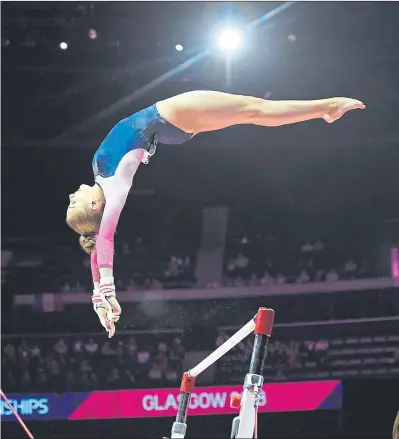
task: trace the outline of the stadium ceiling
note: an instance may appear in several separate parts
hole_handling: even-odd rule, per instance
[[[2,44],[10,44],[2,52],[3,101],[9,104],[3,120],[3,145],[33,147],[42,146],[57,139],[57,146],[81,147],[90,136],[89,132],[67,140],[58,138],[66,125],[78,123],[73,118],[77,107],[80,112],[77,119],[84,119],[121,99],[188,58],[190,47],[197,49],[204,40],[204,31],[216,16],[220,18],[219,3],[198,2],[2,2]],[[398,104],[394,99],[398,92],[399,65],[397,58],[399,35],[395,3],[359,2],[303,2],[295,5],[270,25],[257,30],[258,47],[253,43],[256,61],[253,67],[246,60],[236,67],[236,88],[231,90],[262,95],[271,87],[279,88],[275,94],[284,98],[293,95],[297,87],[294,82],[300,80],[302,97],[327,93],[320,77],[327,83],[337,80],[337,90],[346,90],[340,75],[350,84],[355,84],[352,93],[360,96],[365,89],[371,98],[381,99],[386,105],[378,111],[387,120],[399,111]],[[214,83],[209,87],[222,89],[220,60],[214,59],[207,64],[198,65],[185,76],[176,79],[182,82],[194,77]],[[245,2],[244,16],[251,20],[261,16],[281,3]],[[389,126],[381,125],[381,135],[389,142],[397,140],[396,132]],[[87,31],[92,27],[99,30],[99,37],[95,42],[88,40]],[[72,40],[69,49],[63,52],[57,49],[63,38]],[[162,86],[162,93],[170,94],[184,90],[180,85],[174,88]],[[294,43],[287,42],[287,36],[294,32],[299,36]],[[184,45],[185,51],[177,53],[174,48],[177,43]],[[375,132],[375,137],[366,137],[365,142],[376,141],[380,134]],[[254,86],[248,89],[248,69]],[[153,30],[143,39],[143,28]],[[158,99],[160,89],[148,99]],[[279,58],[270,58],[273,49]],[[12,114],[14,101],[19,104]],[[124,111],[136,110],[130,105]],[[175,20],[180,14],[185,20]],[[321,138],[316,141],[335,141]]]

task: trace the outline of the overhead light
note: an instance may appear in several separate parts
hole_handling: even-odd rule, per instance
[[[233,28],[223,28],[217,32],[216,39],[217,37],[217,43],[220,50],[231,52],[238,50],[242,46],[243,34],[239,29]]]

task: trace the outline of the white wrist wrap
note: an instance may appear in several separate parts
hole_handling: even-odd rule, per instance
[[[112,276],[108,276],[110,277],[104,277],[100,279],[100,286],[107,285],[113,285],[114,283],[114,277]]]

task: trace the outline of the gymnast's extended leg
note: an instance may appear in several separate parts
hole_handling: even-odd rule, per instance
[[[349,98],[334,98],[304,101],[272,101],[249,96],[236,95],[214,91],[193,91],[178,95],[157,103],[158,111],[167,121],[186,132],[194,134],[207,131],[212,131],[240,124],[251,124],[265,126],[280,126],[320,118],[330,123],[340,118],[345,112],[356,109],[364,109],[365,105],[360,101]]]

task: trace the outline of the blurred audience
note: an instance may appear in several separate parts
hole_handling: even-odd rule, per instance
[[[266,286],[281,285],[287,283],[305,284],[311,282],[333,282],[341,280],[350,280],[374,276],[373,270],[361,258],[361,252],[356,252],[362,266],[362,270],[358,270],[358,264],[353,257],[348,256],[344,245],[336,251],[337,243],[331,249],[322,240],[318,239],[313,242],[307,241],[301,244],[294,244],[283,240],[281,241],[270,233],[265,236],[259,233],[250,238],[246,235],[236,238],[232,238],[226,243],[225,272],[224,286],[252,286],[261,285]],[[210,287],[216,288],[211,282]]]
[[[223,281],[208,282],[208,288],[219,288],[225,286],[269,286],[290,283],[305,284],[311,282],[334,282],[375,276],[372,265],[363,255],[371,255],[358,242],[353,243],[343,235],[339,235],[333,239],[304,239],[299,236],[287,236],[286,232],[280,233],[264,232],[262,224],[255,228],[247,226],[251,233],[246,232],[244,225],[240,224],[240,233],[227,232],[225,248],[224,275]],[[192,228],[188,239],[174,220],[175,233],[174,237],[166,237],[162,234],[151,240],[153,229],[143,230],[142,235],[128,236],[125,241],[116,244],[115,264],[118,268],[117,287],[119,291],[154,290],[184,288],[192,288],[196,287],[195,269],[200,229]],[[15,255],[4,260],[9,261],[6,269],[2,266],[2,287],[10,283],[10,288],[21,293],[50,292],[90,292],[92,288],[90,277],[89,258],[71,245],[44,249],[42,254],[35,246],[18,250]],[[143,223],[147,224],[148,218]]]
[[[107,340],[103,335],[84,339],[67,337],[60,338],[54,343],[54,337],[43,338],[15,339],[3,340],[2,373],[4,389],[10,392],[27,391],[54,391],[59,392],[68,391],[79,391],[99,389],[115,389],[166,386],[174,386],[180,381],[182,372],[182,363],[185,353],[181,338],[176,336],[166,337],[167,341],[161,336],[150,336],[146,334],[144,338],[146,342],[139,345],[133,336],[123,337]]]
[[[186,354],[182,337],[171,334],[156,334],[141,333],[134,335],[121,336],[108,340],[101,336],[76,337],[66,336],[58,338],[50,336],[35,336],[28,338],[3,338],[2,377],[4,390],[10,392],[53,392],[140,388],[169,387],[179,386]],[[399,335],[380,335],[375,337],[325,338],[312,339],[278,340],[273,337],[268,346],[268,354],[264,375],[267,380],[276,381],[326,377],[341,377],[369,374],[379,375],[399,373]],[[248,337],[216,363],[216,372],[213,379],[209,384],[222,384],[241,383],[248,368],[253,346],[253,337]],[[215,335],[213,346],[209,346],[209,350],[217,348],[232,335],[232,331],[220,330]]]
[[[333,339],[322,338],[315,340],[287,340],[281,341],[273,339],[269,341],[267,359],[263,375],[267,381],[276,381],[325,378],[339,378],[371,375],[378,376],[386,375],[399,376],[399,335],[388,336],[343,338]],[[217,363],[216,380],[219,384],[230,384],[234,382],[242,382],[243,374],[247,372],[252,353],[253,338],[248,337],[238,345]],[[221,329],[216,339],[215,348],[232,335]]]

